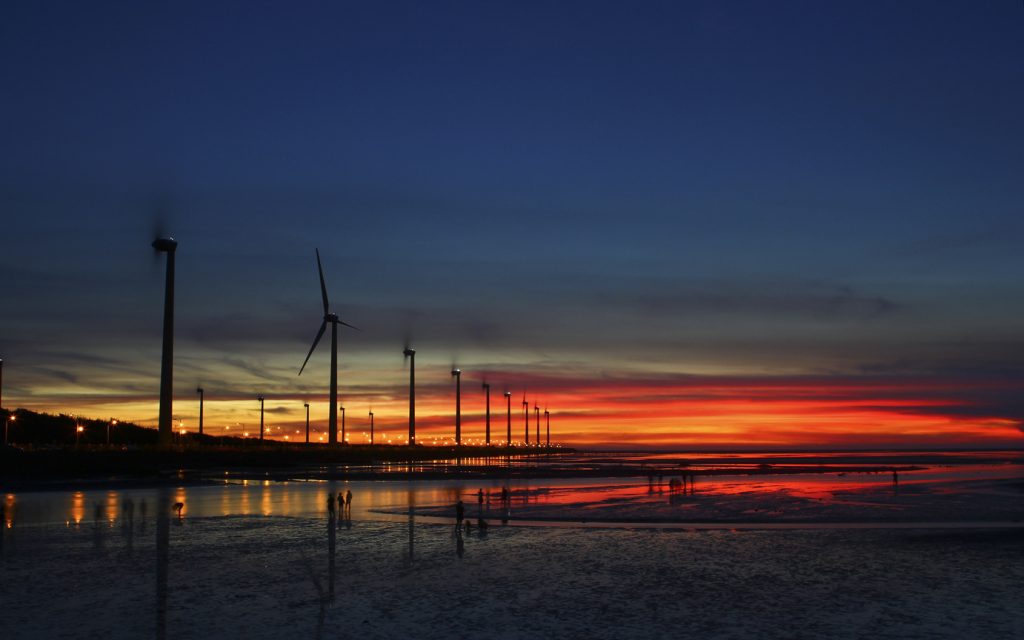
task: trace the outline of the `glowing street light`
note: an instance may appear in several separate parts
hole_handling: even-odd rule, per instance
[[[4,439],[4,444],[7,445],[8,443],[8,432],[10,423],[15,421],[17,417],[13,414],[8,414],[7,418],[5,422]]]
[[[303,403],[306,411],[306,428],[305,441],[307,445],[309,442],[310,427],[309,418],[309,410],[310,406],[309,403]]]
[[[106,429],[106,444],[108,448],[110,445],[110,431],[112,426],[116,426],[118,424],[118,420],[112,419],[108,423]]]
[[[76,427],[76,442],[75,440],[76,448],[79,444],[81,435],[84,430],[84,428],[81,424],[77,424]]]
[[[374,412],[369,410],[370,426],[370,444],[373,445],[374,443]]]

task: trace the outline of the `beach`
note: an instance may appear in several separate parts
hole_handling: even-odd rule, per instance
[[[3,534],[0,633],[6,638],[79,637],[548,638],[817,638],[1018,638],[1024,631],[1018,588],[1024,583],[1024,532],[1019,468],[1009,465],[964,465],[904,474],[897,489],[882,473],[701,477],[692,494],[671,491],[656,478],[527,479],[513,482],[507,504],[499,495],[507,480],[225,482],[220,485],[28,492],[7,497]],[[330,517],[325,500],[349,489],[354,495],[352,510]],[[455,533],[453,504],[461,498],[473,528]],[[157,505],[183,503],[181,515]],[[486,534],[476,526],[478,515],[489,521]]]

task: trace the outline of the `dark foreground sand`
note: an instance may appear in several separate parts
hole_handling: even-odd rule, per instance
[[[168,527],[165,635],[172,638],[604,638],[1024,638],[1024,609],[1019,601],[1024,580],[1024,536],[1020,529],[912,530],[803,529],[746,531],[492,527],[487,535],[454,536],[451,525],[355,520],[330,529],[326,518],[232,516],[171,519]],[[156,523],[151,515],[145,526],[116,523],[17,526],[5,532],[0,567],[0,638],[141,638],[158,636],[158,573]],[[329,550],[334,537],[334,598],[330,596]]]

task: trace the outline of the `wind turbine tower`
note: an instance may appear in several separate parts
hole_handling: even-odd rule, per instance
[[[456,410],[455,433],[455,440],[456,446],[461,446],[461,371],[457,368],[453,368],[451,374],[456,380]]]
[[[299,371],[300,375],[324,333],[329,322],[332,330],[331,341],[330,387],[329,406],[329,445],[337,445],[337,439],[337,330],[339,324],[357,330],[358,328],[339,319],[338,315],[330,311],[328,297],[319,253],[317,248],[316,253],[324,314],[322,323],[303,364]]]
[[[204,400],[204,389],[198,386],[196,390],[199,395],[199,435],[202,436],[203,434]]]
[[[540,413],[539,408],[535,402],[534,408],[535,414],[536,438],[536,444],[538,447],[541,445],[540,432]]]
[[[177,243],[172,237],[158,238],[151,244],[157,252],[167,253],[165,287],[160,394],[158,428],[158,443],[162,446],[170,446],[173,442],[173,417],[172,412],[173,394],[174,283],[175,259]]]
[[[415,356],[416,350],[406,346],[403,351],[403,355],[407,358],[409,358],[410,368],[409,395],[409,435],[408,440],[410,446],[415,445]]]
[[[491,442],[490,415],[490,385],[484,381],[482,385],[485,392],[486,400],[486,419],[485,442],[486,446],[490,446]]]
[[[260,434],[259,439],[261,443],[264,438],[264,401],[265,399],[263,395],[259,395],[257,398],[260,403]]]
[[[510,391],[505,391],[504,396],[506,397],[507,405],[507,426],[506,447],[512,447],[511,436],[511,395],[512,395]]]
[[[524,411],[524,421],[525,445],[529,447],[529,404],[526,398],[524,393],[522,404]]]

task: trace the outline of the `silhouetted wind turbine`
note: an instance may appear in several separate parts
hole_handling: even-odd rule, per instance
[[[170,446],[173,441],[173,418],[172,414],[173,392],[174,279],[177,241],[170,237],[157,237],[151,245],[158,252],[167,253],[165,288],[160,394],[158,429],[158,443],[163,446]]]
[[[529,447],[529,404],[526,398],[525,391],[522,403],[524,410],[525,434],[525,445]]]
[[[541,446],[540,433],[540,414],[538,406],[535,401],[534,409],[535,413],[536,439],[536,444],[539,448]]]
[[[204,389],[198,386],[196,390],[199,395],[199,435],[202,436],[203,434],[204,400]]]
[[[490,386],[485,380],[482,384],[482,386],[485,392],[486,400],[486,420],[485,443],[488,447],[491,443],[490,414]]]
[[[510,391],[505,391],[504,396],[506,397],[507,405],[507,432],[506,447],[512,447],[511,438],[511,395],[512,395]]]
[[[416,351],[408,346],[408,343],[404,348],[403,353],[404,357],[409,358],[410,369],[409,392],[409,446],[415,445],[415,355]]]
[[[259,440],[262,442],[264,438],[264,397],[261,393],[257,398],[260,403],[260,433]]]
[[[456,380],[456,411],[455,434],[455,440],[456,446],[461,445],[461,371],[457,368],[453,368],[451,374]]]
[[[329,444],[333,445],[337,444],[337,328],[339,324],[358,330],[358,328],[339,319],[337,314],[330,312],[327,291],[318,249],[315,249],[316,253],[324,313],[323,321],[304,362],[299,372],[300,375],[324,333],[329,322],[332,328],[331,345],[329,416]]]

